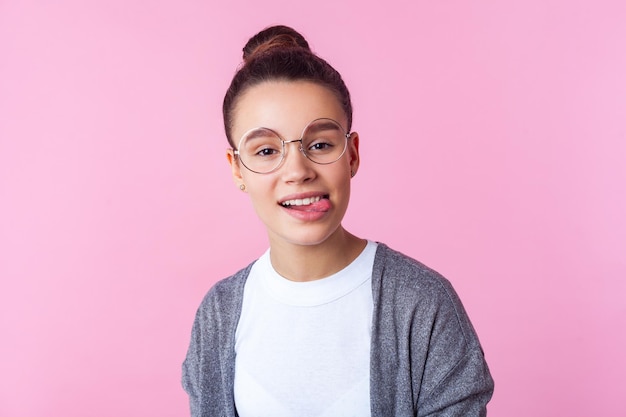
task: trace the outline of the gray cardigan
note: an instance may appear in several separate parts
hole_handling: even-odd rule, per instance
[[[409,416],[447,417],[458,416],[486,416],[486,405],[493,393],[493,382],[476,334],[458,297],[449,282],[435,271],[383,244],[378,244],[372,275],[372,289],[374,305],[372,328],[370,369],[371,413],[372,417]],[[236,417],[233,388],[235,363],[235,332],[241,310],[244,286],[251,267],[250,265],[232,276],[217,283],[208,293],[198,309],[192,330],[191,341],[183,367],[182,383],[190,398],[191,416],[196,417]]]

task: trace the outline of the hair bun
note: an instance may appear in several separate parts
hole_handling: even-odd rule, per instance
[[[248,62],[256,56],[264,53],[271,49],[278,48],[303,48],[310,51],[309,44],[303,36],[292,28],[284,25],[277,25],[266,28],[252,37],[243,48],[243,61]]]

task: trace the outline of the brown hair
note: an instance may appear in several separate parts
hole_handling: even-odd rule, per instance
[[[336,95],[346,114],[348,123],[347,130],[350,131],[352,120],[352,107],[349,92],[340,74],[327,62],[313,53],[304,37],[300,33],[289,27],[280,25],[266,28],[251,38],[243,48],[243,65],[236,73],[226,93],[223,104],[223,112],[224,124],[227,138],[231,146],[235,147],[231,134],[233,119],[233,112],[239,96],[249,88],[265,81],[281,80],[292,81],[309,81],[326,87]]]

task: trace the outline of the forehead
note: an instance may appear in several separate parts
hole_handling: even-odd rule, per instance
[[[346,128],[346,116],[338,99],[331,90],[316,83],[304,81],[267,81],[251,87],[240,96],[235,107],[233,116],[233,135],[236,139],[252,128],[265,127],[275,130],[286,137],[297,137],[306,125],[314,119],[323,118],[329,118],[337,121]]]

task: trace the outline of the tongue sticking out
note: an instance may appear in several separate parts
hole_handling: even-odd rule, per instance
[[[292,205],[288,206],[289,209],[294,210],[300,211],[317,212],[324,212],[329,210],[331,205],[329,199],[323,198],[316,202],[306,205]]]

